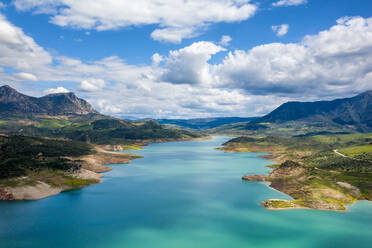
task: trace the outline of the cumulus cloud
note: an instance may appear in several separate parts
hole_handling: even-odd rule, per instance
[[[227,35],[223,35],[221,38],[221,39],[219,43],[223,46],[229,46],[229,45],[232,40],[232,39],[231,37]]]
[[[80,94],[102,112],[109,114],[127,115],[139,117],[174,118],[217,116],[248,116],[265,114],[280,104],[289,100],[315,100],[352,95],[370,89],[372,78],[372,18],[352,17],[342,18],[332,27],[315,35],[304,37],[301,42],[288,44],[274,43],[257,46],[249,50],[237,50],[229,51],[221,63],[213,64],[209,61],[216,54],[227,50],[223,46],[207,41],[200,41],[183,48],[171,51],[167,54],[153,54],[151,65],[132,65],[116,55],[98,60],[88,61],[57,55],[53,57],[22,31],[2,17],[0,32],[0,68],[11,67],[15,72],[11,73],[7,70],[0,70],[0,81],[5,82],[13,82],[18,85],[36,78],[40,82],[39,86],[48,88],[48,82],[69,82],[69,90],[81,90]]]
[[[210,66],[207,62],[211,59],[211,56],[222,51],[225,51],[226,49],[211,42],[202,41],[200,42],[196,42],[189,46],[178,50],[170,51],[169,56],[165,59],[164,72],[161,77],[161,80],[172,83],[177,84],[206,84],[211,83],[212,79],[210,70]]]
[[[105,113],[114,114],[120,113],[122,110],[121,108],[117,107],[111,103],[104,99],[101,99],[96,102],[97,106],[98,104],[99,109]]]
[[[98,91],[102,89],[105,85],[105,81],[101,79],[86,79],[86,80],[81,81],[79,89],[82,91]]]
[[[273,43],[255,47],[248,51],[238,51],[230,52],[220,65],[216,66],[215,70],[221,79],[219,87],[240,88],[252,93],[261,94],[295,94],[330,95],[345,94],[368,89],[372,85],[361,82],[372,72],[372,18],[352,17],[354,18],[343,18],[337,21],[337,25],[316,35],[305,37],[302,42],[289,44]]]
[[[274,2],[272,5],[277,7],[278,6],[296,6],[304,4],[308,3],[307,2],[307,0],[279,0],[278,2]]]
[[[289,25],[287,24],[281,24],[283,25],[278,25],[272,26],[272,30],[275,32],[278,37],[281,37],[287,34],[289,30]]]
[[[34,40],[30,37],[24,34],[24,32],[19,28],[10,23],[4,16],[0,14],[0,66],[12,67],[13,68],[21,71],[25,71],[35,69],[50,63],[52,62],[52,58],[43,48],[36,44]]]
[[[134,1],[126,0],[119,1],[115,0],[95,0],[93,5],[91,0],[81,0],[77,1],[65,0],[15,0],[14,4],[18,10],[25,11],[32,11],[35,13],[45,13],[51,15],[51,22],[60,26],[84,29],[109,30],[117,29],[123,27],[145,25],[157,25],[160,27],[151,33],[151,37],[156,40],[178,43],[183,39],[193,37],[198,34],[201,30],[210,24],[222,22],[235,22],[245,20],[253,16],[257,8],[250,0],[190,0],[186,1],[182,0],[165,0],[161,1],[147,0],[138,0]]]
[[[154,55],[153,53],[152,60],[152,64],[155,66],[159,65],[164,59],[160,54],[156,53]]]
[[[38,80],[36,76],[31,73],[19,72],[21,73],[16,73],[13,75],[17,78],[18,78],[22,81],[36,81]]]
[[[195,30],[195,28],[189,27],[181,27],[183,28],[175,27],[171,27],[173,28],[168,28],[158,29],[154,30],[151,34],[151,36],[154,40],[166,42],[176,43],[180,43],[183,39],[187,38],[191,38],[197,36],[197,34]]]
[[[56,88],[50,88],[45,90],[44,93],[45,94],[52,94],[63,93],[67,93],[70,91],[63,87],[58,87]]]

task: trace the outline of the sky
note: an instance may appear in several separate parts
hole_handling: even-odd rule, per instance
[[[360,0],[155,0],[0,0],[0,85],[10,85],[26,95],[39,96],[54,93],[72,92],[88,101],[100,112],[115,116],[141,118],[190,118],[236,116],[247,117],[265,115],[286,101],[313,101],[349,97],[372,89],[372,1]]]

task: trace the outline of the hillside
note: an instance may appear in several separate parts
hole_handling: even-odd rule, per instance
[[[0,136],[0,200],[34,200],[43,198],[60,193],[60,192],[80,188],[101,182],[100,178],[103,176],[99,173],[112,170],[104,164],[117,163],[127,163],[134,159],[139,157],[132,154],[106,152],[99,148],[90,144],[65,140],[49,139],[34,137],[17,135],[13,136]]]
[[[310,135],[330,133],[339,133],[372,132],[372,91],[368,91],[351,98],[338,99],[331,101],[301,102],[288,102],[283,104],[268,114],[260,118],[244,123],[236,123],[220,126],[210,131],[216,133],[249,134],[284,135],[286,136],[305,135]]]
[[[281,122],[294,121],[309,118],[325,118],[342,125],[353,125],[372,128],[372,91],[368,91],[366,92],[351,98],[338,99],[331,101],[303,102],[289,102],[282,105],[267,115],[257,120],[256,123],[261,122]]]
[[[276,136],[258,137],[240,137],[232,139],[224,144],[223,150],[231,152],[267,152],[271,154],[262,156],[278,163],[279,164],[270,166],[273,170],[267,175],[245,175],[242,180],[253,181],[264,181],[269,182],[271,187],[291,196],[294,200],[267,200],[261,203],[268,209],[302,208],[333,210],[345,210],[348,205],[354,203],[358,200],[372,200],[372,133],[359,134],[337,135],[317,135],[309,137],[280,137]]]
[[[105,116],[96,111],[89,103],[72,93],[51,94],[38,98],[25,95],[8,86],[2,86],[0,89],[0,114],[3,118],[0,122],[0,133],[10,135],[23,135],[39,137],[61,138],[104,145],[126,145],[146,141],[144,142],[191,139],[201,137],[198,133],[168,127],[161,125],[154,121],[140,121],[136,122],[114,118],[109,116]]]
[[[200,130],[203,129],[209,129],[218,127],[224,125],[236,123],[247,122],[254,120],[257,117],[249,117],[245,118],[239,117],[219,117],[215,118],[209,118],[187,119],[161,119],[155,120],[161,124],[173,125],[178,127],[185,128]]]
[[[0,87],[0,115],[29,114],[37,114],[60,115],[66,115],[73,114],[78,115],[99,114],[89,103],[82,99],[77,97],[74,93],[65,93],[51,94],[41,97],[33,97],[22,94],[17,91],[9,86],[5,85],[5,86]]]
[[[25,95],[20,93],[8,86],[2,86],[0,92],[0,200],[32,200],[44,198],[64,191],[79,188],[100,182],[101,173],[111,169],[104,164],[120,164],[127,163],[138,156],[131,154],[109,152],[113,150],[122,150],[139,149],[150,142],[157,142],[187,140],[204,137],[198,133],[165,126],[153,121],[129,121],[102,115],[98,112],[86,101],[77,97],[73,93],[59,94],[53,94],[38,98]]]

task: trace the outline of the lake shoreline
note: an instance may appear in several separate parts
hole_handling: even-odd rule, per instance
[[[277,163],[266,167],[272,169],[268,175],[244,175],[241,180],[257,182],[268,182],[270,188],[290,196],[293,200],[268,199],[259,204],[269,210],[310,209],[317,210],[338,211],[342,212],[347,211],[347,206],[354,204],[359,200],[363,200],[361,197],[360,189],[346,182],[338,181],[335,182],[337,188],[333,187],[324,187],[319,189],[315,186],[309,185],[309,181],[314,180],[325,180],[318,178],[317,173],[319,173],[315,167],[315,171],[303,166],[298,162],[291,161],[291,157],[284,151],[283,147],[269,147],[265,149],[254,144],[247,146],[241,146],[237,143],[229,144],[227,141],[221,149],[227,152],[267,152],[267,155],[258,155],[257,157],[263,158],[269,161]]]
[[[42,181],[38,181],[33,185],[25,185],[17,187],[11,187],[9,186],[0,188],[0,201],[30,201],[43,199],[67,191],[79,189],[89,186],[102,183],[101,178],[105,176],[101,173],[107,172],[113,169],[106,164],[129,164],[133,159],[142,158],[134,154],[126,153],[122,153],[123,151],[136,150],[142,149],[142,146],[147,146],[153,143],[179,142],[190,141],[199,141],[212,139],[212,136],[202,136],[204,137],[181,139],[157,140],[146,140],[138,142],[131,146],[109,145],[96,145],[95,148],[96,153],[78,157],[66,157],[67,159],[81,163],[82,167],[80,170],[70,173],[66,173],[67,176],[82,180],[87,183],[75,185],[52,186]],[[19,178],[15,178],[15,180],[27,180],[27,176]]]

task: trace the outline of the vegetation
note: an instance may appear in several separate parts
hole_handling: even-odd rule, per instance
[[[358,146],[350,147],[340,150],[341,153],[354,158],[361,160],[372,160],[372,144],[367,144],[369,145]]]
[[[15,199],[11,192],[16,188],[24,186],[36,186],[45,187],[48,192],[49,186],[58,187],[57,191],[80,187],[99,182],[99,175],[92,172],[99,173],[110,169],[103,164],[112,163],[127,163],[138,156],[105,152],[101,147],[118,147],[128,150],[141,149],[141,145],[154,141],[184,140],[201,137],[199,133],[163,126],[154,121],[133,122],[105,116],[97,112],[90,104],[71,93],[52,94],[39,98],[27,96],[20,93],[8,86],[2,86],[0,92],[0,198],[4,200]],[[4,187],[13,187],[5,194]],[[98,147],[93,145],[103,145]]]
[[[221,117],[217,118],[209,118],[187,119],[162,119],[156,120],[161,124],[165,124],[178,127],[199,130],[205,130],[222,126],[222,125],[226,125],[235,123],[248,122],[252,120],[256,119],[256,117],[241,118],[242,117]]]
[[[22,178],[17,177],[17,178],[0,179],[0,187],[16,187],[29,186],[33,186],[37,185],[40,181],[44,182],[53,187],[63,187],[67,189],[74,188],[78,188],[98,183],[98,180],[94,179],[87,179],[77,178],[70,175],[63,170],[57,169],[39,168],[39,171],[28,171],[27,176]]]
[[[170,140],[189,139],[201,137],[201,134],[195,132],[177,129],[163,126],[154,121],[139,122],[135,122],[106,117],[91,116],[69,117],[41,116],[43,117],[32,116],[27,119],[22,119],[14,117],[4,119],[0,126],[0,132],[11,134],[21,134],[31,136],[69,139],[76,141],[98,144],[110,144],[131,145],[144,140],[148,141],[157,140]]]
[[[21,136],[12,136],[6,137],[0,137],[0,179],[13,178],[27,175],[31,172],[38,172],[41,170],[46,169],[66,171],[75,171],[79,169],[80,165],[66,158],[67,156],[72,157],[76,157],[93,153],[92,146],[86,143],[70,141],[49,139]]]
[[[325,135],[352,134],[360,132],[355,125],[343,125],[327,120],[318,120],[310,118],[305,120],[288,121],[284,122],[264,122],[254,123],[253,121],[247,122],[236,123],[219,126],[215,128],[210,129],[206,132],[210,133],[240,135],[262,135],[285,136],[289,137],[296,136],[304,136]]]
[[[350,134],[346,135],[322,135],[295,137],[278,137],[274,136],[260,137],[241,137],[233,139],[226,143],[223,149],[227,151],[254,151],[269,152],[273,154],[267,157],[281,164],[276,166],[270,166],[273,170],[265,180],[271,182],[272,187],[289,195],[295,199],[294,201],[285,201],[269,200],[262,203],[267,208],[303,207],[317,209],[340,210],[346,210],[345,205],[350,204],[358,200],[372,200],[372,160],[370,156],[371,142],[372,134]],[[246,176],[244,180],[254,180],[255,176]],[[339,150],[345,157],[335,152],[335,150]]]
[[[127,145],[129,146],[125,146],[121,149],[124,150],[140,150],[143,148],[141,146],[137,145]]]

